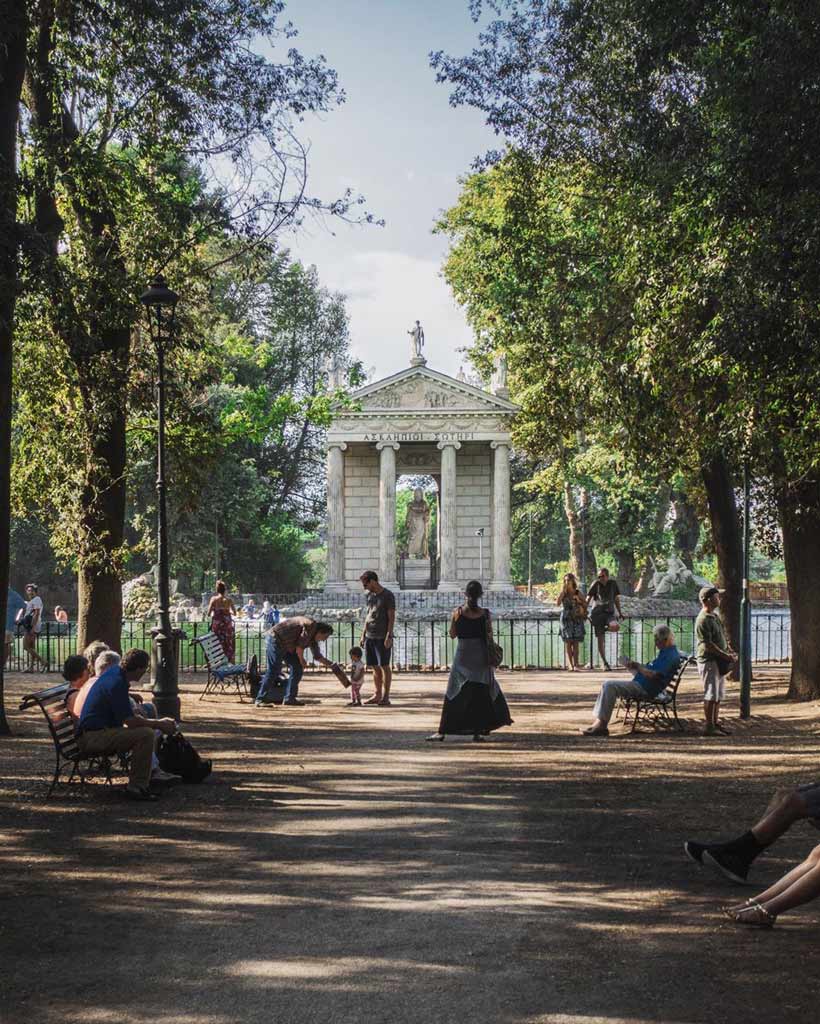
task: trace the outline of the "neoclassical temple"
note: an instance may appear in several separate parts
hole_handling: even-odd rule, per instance
[[[492,393],[428,368],[424,359],[417,355],[410,367],[352,393],[356,411],[339,408],[329,430],[327,461],[328,503],[328,591],[357,590],[362,570],[375,567],[386,587],[407,589],[432,588],[444,591],[460,590],[471,577],[498,591],[512,590],[510,563],[510,424],[518,408],[509,400],[503,379]],[[439,553],[431,565],[400,557],[396,542],[396,484],[400,476],[431,476],[437,487],[437,531],[433,548]]]

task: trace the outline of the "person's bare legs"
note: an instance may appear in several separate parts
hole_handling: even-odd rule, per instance
[[[762,846],[770,845],[790,828],[797,821],[808,817],[808,808],[805,801],[798,791],[778,791],[760,821],[752,827],[751,831],[758,843]]]
[[[789,872],[775,884],[755,898],[753,902],[763,910],[754,907],[734,908],[735,920],[739,923],[772,925],[772,919],[789,910],[809,902],[820,896],[820,846],[816,846],[807,858]]]
[[[570,671],[575,671],[575,664],[573,648],[574,644],[573,641],[565,641],[565,653],[567,662],[568,662]]]
[[[383,684],[383,669],[380,667],[373,667],[373,674],[375,691],[373,696],[364,702],[366,704],[377,704],[382,700]]]
[[[27,653],[28,671],[34,671],[34,664],[35,660],[45,667],[47,662],[38,654],[36,646],[36,635],[32,633],[26,633],[24,639],[24,649]]]
[[[716,714],[717,702],[708,699],[704,704],[705,729],[706,735],[713,735],[716,731]]]
[[[597,636],[597,644],[600,660],[605,669],[609,671],[609,667],[606,656],[605,644],[606,634],[602,633]]]
[[[382,702],[388,702],[389,700],[392,677],[392,667],[387,665],[382,667],[383,685],[383,695]]]
[[[748,831],[727,842],[704,844],[690,839],[683,845],[690,859],[716,867],[729,877],[735,881],[744,880],[753,861],[792,826],[795,822],[809,817],[809,807],[801,792],[794,790],[789,791],[779,790],[774,796],[760,820]]]
[[[731,908],[736,912],[746,907],[752,902],[765,903],[785,892],[817,864],[820,857],[819,851],[820,847],[816,847],[805,860],[801,862],[779,879],[763,892],[757,896]]]

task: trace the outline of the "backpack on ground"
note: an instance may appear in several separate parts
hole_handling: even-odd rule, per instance
[[[212,760],[202,759],[194,747],[180,732],[170,735],[164,735],[160,738],[157,749],[157,755],[160,766],[164,771],[181,776],[184,783],[200,783],[212,772]]]

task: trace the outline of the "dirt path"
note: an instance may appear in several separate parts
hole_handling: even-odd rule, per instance
[[[574,732],[587,721],[601,675],[533,674],[502,677],[515,724],[483,745],[460,740],[428,745],[421,739],[436,726],[443,676],[400,676],[393,709],[345,709],[340,688],[325,677],[304,687],[322,703],[297,709],[255,709],[226,700],[197,703],[191,686],[184,699],[187,733],[216,763],[215,777],[202,787],[175,788],[156,805],[132,805],[102,788],[43,801],[51,745],[35,713],[12,715],[15,738],[0,741],[0,1019],[6,1024],[235,1024],[417,1024],[478,1024],[817,1021],[820,903],[782,920],[771,934],[742,931],[723,921],[718,908],[739,893],[685,861],[680,846],[685,836],[715,836],[748,825],[775,787],[817,777],[817,706],[784,704],[784,676],[773,673],[756,685],[754,720],[728,740],[647,734],[592,742]],[[757,878],[770,881],[820,839],[817,831],[797,826],[757,867]],[[690,717],[698,716],[695,681],[684,682]],[[10,706],[32,683],[23,676],[12,678]]]

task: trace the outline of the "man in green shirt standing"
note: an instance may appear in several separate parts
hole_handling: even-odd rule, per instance
[[[716,611],[720,603],[720,592],[717,587],[707,586],[700,589],[699,596],[702,608],[695,622],[695,634],[697,642],[696,657],[699,671],[704,687],[704,709],[706,724],[705,735],[728,735],[729,731],[719,722],[719,708],[725,694],[725,679],[738,657],[728,647],[722,622]]]

